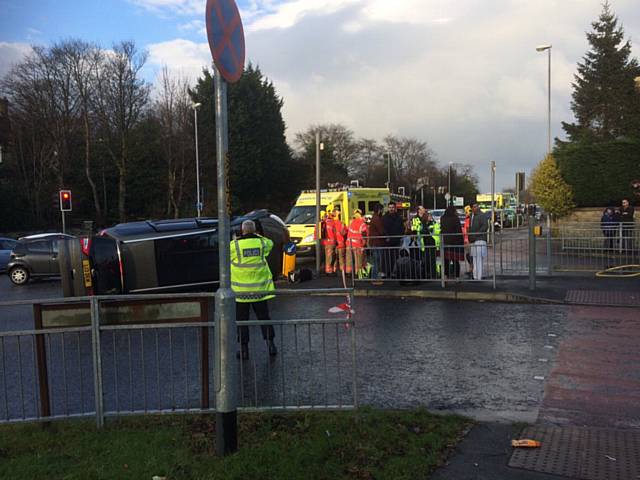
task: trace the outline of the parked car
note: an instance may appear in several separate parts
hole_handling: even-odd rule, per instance
[[[17,243],[18,242],[14,239],[4,237],[0,237],[0,272],[5,272],[12,251]]]
[[[23,237],[19,239],[10,255],[9,261],[7,265],[7,270],[10,280],[16,285],[25,285],[31,278],[39,278],[60,276],[58,259],[59,247],[59,242],[66,239],[75,239],[73,236],[60,233],[47,233]]]
[[[217,218],[190,218],[168,220],[122,223],[102,231],[99,235],[65,242],[62,246],[59,260],[64,296],[70,296],[131,293],[152,293],[186,291],[214,291],[219,282],[218,261],[218,241]],[[281,219],[265,210],[259,210],[240,217],[234,217],[231,222],[231,235],[239,235],[242,222],[247,219],[255,220],[258,232],[274,241],[274,247],[267,259],[275,278],[282,271],[282,254],[284,245],[289,242],[289,232]]]

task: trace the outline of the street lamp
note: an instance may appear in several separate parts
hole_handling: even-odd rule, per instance
[[[386,185],[389,190],[391,190],[390,178],[391,170],[391,153],[389,150],[388,152],[383,154],[383,159],[387,159],[387,180]]]
[[[448,173],[448,187],[449,199],[446,206],[449,207],[452,196],[451,198],[451,172],[452,162],[449,162]]]
[[[550,154],[551,152],[551,51],[552,45],[540,45],[536,47],[536,52],[542,52],[546,50],[548,53],[548,144],[547,153]]]
[[[198,137],[198,129],[197,112],[202,103],[193,103],[191,106],[194,111],[195,140],[195,146],[196,168],[196,184],[197,194],[196,201],[197,217],[200,218],[201,214],[202,207],[200,197],[200,183],[199,160]]]

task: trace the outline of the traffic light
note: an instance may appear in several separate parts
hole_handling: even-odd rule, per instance
[[[524,190],[525,188],[525,172],[516,172],[516,192],[520,192]]]
[[[59,192],[60,208],[61,211],[72,211],[72,194],[70,190],[60,190]]]

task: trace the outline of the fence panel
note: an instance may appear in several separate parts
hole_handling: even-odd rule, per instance
[[[3,321],[0,333],[0,424],[94,416],[100,426],[104,417],[137,414],[215,412],[215,324],[212,320],[213,294],[174,294],[158,296],[91,297],[10,302],[0,302],[0,317]],[[312,409],[348,409],[357,406],[355,323],[351,318],[305,318],[304,309],[300,309],[300,317],[244,322],[256,340],[260,337],[260,328],[269,323],[276,328],[277,356],[270,356],[264,343],[254,340],[250,345],[249,360],[239,357],[239,408],[253,410]],[[350,290],[313,290],[277,291],[276,295],[293,296],[344,293],[351,294]]]
[[[444,234],[440,233],[421,237],[414,235],[395,237],[368,237],[369,246],[362,249],[347,249],[347,257],[351,256],[351,269],[347,261],[347,272],[353,276],[354,282],[361,281],[414,283],[438,283],[444,286],[446,281],[463,282],[491,281],[496,271],[494,246],[491,241],[491,233],[487,234],[488,239],[482,243],[472,244],[465,244],[461,241],[463,236],[459,234]]]

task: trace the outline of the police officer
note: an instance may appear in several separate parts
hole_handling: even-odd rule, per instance
[[[249,292],[266,292],[275,290],[272,273],[267,262],[267,257],[273,247],[273,241],[257,234],[255,222],[246,219],[242,224],[242,236],[232,241],[230,246],[231,268],[231,286],[236,295],[236,318],[238,322],[249,320],[250,308],[253,309],[258,320],[270,320],[267,301],[275,295],[267,295],[258,297],[245,295]],[[272,357],[277,354],[277,349],[274,343],[275,332],[271,325],[262,325],[261,328],[263,337],[267,343],[269,353]],[[241,349],[239,354],[244,360],[248,359],[249,327],[240,325],[239,330]]]

